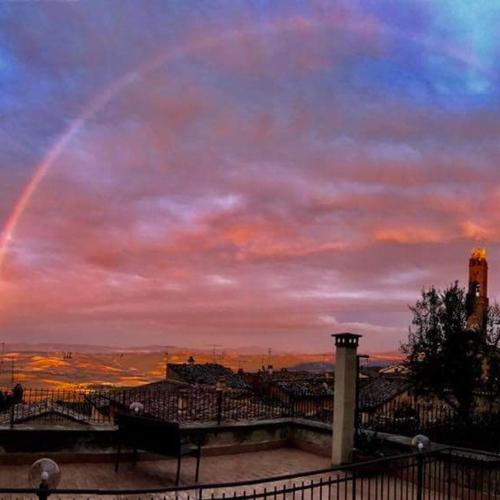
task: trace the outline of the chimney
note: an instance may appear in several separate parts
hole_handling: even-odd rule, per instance
[[[219,391],[223,391],[226,387],[226,381],[225,377],[219,377],[216,383],[216,390]]]
[[[357,351],[360,335],[349,333],[334,334],[336,350],[334,393],[334,411],[332,445],[332,465],[351,463],[354,441],[356,405],[357,371]]]

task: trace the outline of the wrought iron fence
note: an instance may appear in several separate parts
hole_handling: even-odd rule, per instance
[[[160,489],[64,489],[50,490],[44,487],[38,489],[0,488],[0,495],[10,495],[46,499],[56,494],[58,498],[73,498],[77,495],[81,497],[92,498],[110,497],[142,499],[160,498],[167,499],[217,499],[230,498],[243,500],[258,499],[355,499],[378,500],[391,499],[410,500],[441,499],[445,500],[460,499],[480,500],[500,498],[500,456],[455,448],[445,448],[428,453],[409,454],[367,461],[340,467],[239,482],[190,485]]]
[[[128,408],[132,402],[138,401],[144,405],[144,412],[153,417],[178,423],[205,422],[216,422],[220,424],[224,422],[294,417],[311,419],[331,422],[333,415],[333,399],[329,397],[315,397],[307,395],[303,397],[281,397],[263,394],[249,390],[221,390],[194,387],[187,389],[157,388],[151,389],[147,388],[106,390],[102,391],[35,389],[26,389],[14,400],[7,390],[1,393],[6,395],[3,405],[0,400],[0,424],[14,426],[35,419],[39,422],[50,424],[68,422],[98,425],[113,423],[113,415]]]
[[[461,414],[451,407],[444,404],[417,403],[418,401],[408,399],[401,401],[396,400],[363,408],[361,401],[358,417],[358,428],[408,436],[413,436],[418,433],[424,433],[437,442],[451,445],[473,447],[487,450],[496,451],[500,449],[500,413],[486,408],[482,410],[475,410],[465,415]]]
[[[440,428],[444,426],[449,429],[450,424],[457,421],[459,416],[455,410],[449,406],[442,404],[420,404],[412,399],[408,399],[403,401],[394,400],[380,403],[379,405],[372,403],[368,406],[363,405],[363,401],[360,401],[360,410],[359,415],[360,423],[360,427],[378,431],[389,432],[411,436],[418,432],[429,431]]]
[[[284,418],[298,418],[331,424],[333,420],[333,397],[295,393],[291,395],[271,395],[249,390],[224,389],[220,390],[204,387],[180,388],[148,386],[134,389],[81,390],[25,389],[15,396],[7,391],[0,391],[0,425],[14,426],[36,419],[38,423],[59,424],[71,422],[84,425],[109,425],[113,423],[113,415],[128,408],[133,401],[142,402],[146,414],[159,419],[180,423],[213,422],[220,424],[227,422]],[[475,447],[482,441],[494,445],[489,449],[500,449],[500,436],[497,431],[500,426],[500,413],[484,412],[471,415],[466,428],[462,418],[450,406],[417,404],[414,400],[408,399],[403,401],[395,400],[378,404],[359,402],[358,428],[411,436],[420,432],[427,433],[437,441]],[[475,440],[459,441],[457,436],[467,434]],[[479,438],[474,432],[483,434]]]

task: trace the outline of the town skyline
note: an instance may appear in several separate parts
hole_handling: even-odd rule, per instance
[[[0,338],[6,342],[88,344],[120,346],[221,344],[229,348],[255,345],[326,353],[331,347],[330,332],[355,331],[364,335],[363,345],[371,352],[395,350],[408,333],[409,310],[424,286],[443,288],[456,279],[467,286],[467,259],[473,246],[486,246],[489,250],[491,299],[500,293],[500,214],[498,54],[497,26],[500,8],[453,1],[409,2],[403,6],[387,1],[373,7],[360,2],[203,3],[149,2],[144,9],[129,1],[121,10],[91,2],[5,2],[0,5],[1,40],[0,151]]]

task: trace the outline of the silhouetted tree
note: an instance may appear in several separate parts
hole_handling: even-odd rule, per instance
[[[500,307],[496,304],[489,308],[486,326],[484,331],[469,330],[467,326],[466,292],[456,282],[443,291],[432,288],[423,291],[420,299],[410,309],[413,315],[407,343],[402,345],[402,351],[407,355],[406,364],[410,383],[417,395],[433,395],[445,401],[456,410],[465,422],[469,422],[470,414],[476,403],[475,393],[479,388],[495,396],[499,394],[500,378],[498,347],[500,340]]]
[[[21,384],[16,384],[12,391],[13,401],[15,403],[21,403],[23,400],[23,396],[24,390]]]

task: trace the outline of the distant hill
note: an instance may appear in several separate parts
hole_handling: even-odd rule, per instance
[[[370,365],[375,365],[386,366],[398,363],[404,359],[404,355],[398,351],[389,351],[391,352],[374,353],[370,353],[368,363]]]
[[[371,354],[367,361],[363,361],[363,366],[378,368],[381,368],[395,364],[402,360],[403,356],[399,353],[395,352],[389,352],[387,353],[377,353]],[[335,364],[334,362],[317,361],[307,361],[298,363],[288,368],[289,371],[326,372],[334,370]]]
[[[329,363],[319,361],[321,362],[307,362],[299,363],[287,369],[290,371],[298,371],[317,372],[319,373],[333,371],[334,367],[334,363]]]

